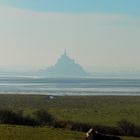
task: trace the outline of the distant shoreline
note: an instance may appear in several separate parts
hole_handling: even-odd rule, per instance
[[[12,94],[6,93],[0,93],[0,95],[8,95],[12,96],[13,94],[13,96],[17,95],[21,96],[19,95],[23,96],[21,95],[28,96],[48,96],[52,97],[50,96],[55,97],[62,97],[60,96],[65,97],[81,97],[79,96],[84,97],[91,97],[89,96],[94,97],[92,96],[97,97],[140,97],[140,94],[124,94],[126,95],[122,94],[117,94],[119,95],[115,94],[102,94],[98,95],[100,94],[85,95],[84,94],[82,95],[74,94],[76,95],[64,95],[60,94],[62,95],[56,94],[58,95],[46,94],[38,94],[40,93],[36,94],[32,93],[33,94],[29,93],[16,93]]]
[[[106,78],[40,78],[36,77],[32,78],[19,77],[0,77],[0,94],[24,94],[41,95],[60,96],[140,96],[140,79],[136,79]]]

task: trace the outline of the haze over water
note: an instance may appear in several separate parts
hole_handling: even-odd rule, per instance
[[[0,94],[29,94],[48,95],[59,95],[57,96],[66,95],[115,95],[133,95],[140,95],[140,79],[117,78],[54,78],[26,77],[1,77],[0,80]]]
[[[37,69],[55,64],[57,59],[62,53],[65,48],[68,50],[70,56],[76,60],[81,65],[85,68],[90,67],[94,70],[94,67],[116,68],[121,69],[129,68],[133,69],[140,70],[140,62],[139,64],[140,56],[139,54],[140,50],[140,41],[139,37],[140,33],[140,7],[139,9],[140,1],[138,0],[107,0],[103,1],[97,0],[41,0],[0,0],[0,58],[0,69],[4,66],[12,67],[33,68]]]
[[[1,77],[0,80],[0,93],[8,94],[38,94],[61,95],[140,95],[140,79],[133,79],[133,74],[136,78],[140,78],[140,54],[139,56],[140,48],[140,7],[139,9],[140,0],[107,0],[103,1],[97,0],[39,0],[40,1],[34,0],[1,0],[0,3],[0,73]],[[42,68],[45,76],[46,72],[46,68],[50,66],[57,66],[57,70],[59,67],[60,74],[66,67],[68,74],[70,68],[66,65],[62,70],[61,63],[54,65],[65,48],[68,50],[68,55],[77,61],[69,64],[74,64],[78,63],[76,71],[81,65],[88,72],[90,72],[99,77],[103,77],[106,69],[115,69],[116,76],[112,71],[111,73],[111,77],[118,77],[120,78],[44,78],[24,77],[22,76],[33,75]],[[18,71],[14,72],[14,69],[21,69],[22,72],[24,69],[31,69],[36,72],[26,72],[18,73]],[[126,78],[121,77],[119,71],[121,70],[125,70],[121,75],[125,75]],[[21,76],[23,77],[8,77],[9,72],[13,76]],[[132,73],[131,80],[126,76]],[[51,67],[51,71],[56,71],[55,67]],[[84,74],[84,71],[80,73]]]

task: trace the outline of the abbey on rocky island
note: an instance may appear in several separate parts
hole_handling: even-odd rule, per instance
[[[75,59],[71,59],[67,54],[66,50],[65,50],[63,55],[58,59],[56,64],[50,67],[46,70],[43,71],[43,74],[47,76],[51,76],[55,77],[59,76],[60,77],[80,77],[87,76],[88,74],[82,67],[82,66],[78,64],[73,60]]]

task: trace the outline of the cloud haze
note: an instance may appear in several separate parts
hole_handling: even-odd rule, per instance
[[[140,41],[139,37],[140,33],[140,19],[125,15],[120,14],[88,13],[66,13],[44,12],[37,12],[29,10],[24,9],[20,9],[6,6],[0,6],[0,47],[0,65],[31,66],[42,67],[51,65],[55,63],[57,58],[62,54],[65,48],[67,49],[69,55],[75,59],[79,63],[85,66],[127,67],[139,67],[139,63],[140,57],[139,53],[140,51]]]

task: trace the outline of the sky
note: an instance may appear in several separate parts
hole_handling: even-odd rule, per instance
[[[47,67],[56,63],[57,59],[62,55],[65,49],[66,49],[69,56],[73,58],[84,67],[101,67],[130,68],[140,69],[140,54],[139,56],[140,48],[140,0],[0,0],[0,68],[4,66],[15,67],[38,68]]]

